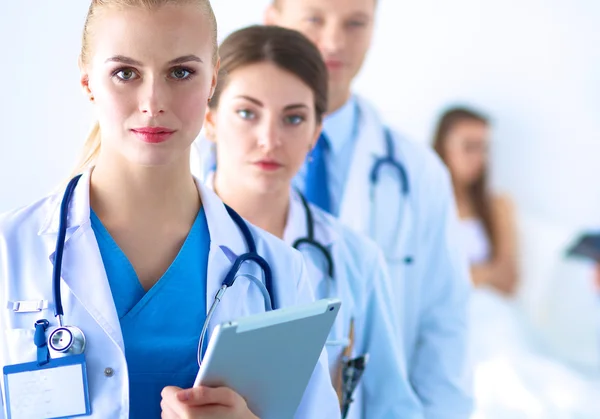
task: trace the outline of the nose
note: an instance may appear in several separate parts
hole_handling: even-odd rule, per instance
[[[320,42],[322,51],[326,54],[335,54],[339,52],[344,48],[346,41],[343,25],[339,22],[332,21],[332,22],[325,26],[321,34]]]
[[[150,78],[147,82],[143,84],[140,90],[139,107],[140,112],[150,117],[155,117],[161,114],[165,113],[169,94],[168,92],[168,88],[164,82],[159,78]]]
[[[260,130],[258,143],[261,148],[265,151],[269,151],[275,149],[281,145],[281,137],[280,128],[276,121],[272,119],[265,118],[264,123]]]

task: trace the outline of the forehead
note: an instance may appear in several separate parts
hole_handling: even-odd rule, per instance
[[[138,60],[157,61],[164,59],[169,60],[177,56],[195,54],[200,56],[206,63],[212,54],[213,45],[211,24],[208,18],[201,8],[196,5],[166,5],[155,9],[133,8],[110,8],[102,9],[92,24],[90,42],[94,58],[103,60],[113,55],[124,55]]]
[[[280,9],[285,12],[291,12],[303,10],[310,10],[339,15],[350,15],[356,13],[364,13],[369,15],[373,14],[375,10],[376,0],[279,0]]]
[[[259,100],[265,104],[280,106],[286,106],[292,103],[312,103],[314,96],[310,87],[294,74],[283,69],[269,62],[262,62],[241,67],[231,72],[227,77],[224,95],[231,97],[241,96],[249,96]],[[265,83],[264,80],[269,80],[269,83]]]
[[[488,126],[484,123],[480,121],[474,120],[463,120],[455,124],[450,131],[450,137],[455,138],[459,140],[478,141],[486,141],[488,133]]]

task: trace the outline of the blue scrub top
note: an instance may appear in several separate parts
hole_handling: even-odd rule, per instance
[[[130,403],[130,418],[159,418],[161,414],[160,403],[162,389],[167,386],[192,387],[198,370],[197,349],[200,335],[206,316],[206,280],[210,239],[205,212],[201,209],[179,253],[171,265],[155,285],[147,293],[142,287],[130,262],[92,210],[91,215],[91,225],[96,236],[120,322],[124,341],[129,377]]]

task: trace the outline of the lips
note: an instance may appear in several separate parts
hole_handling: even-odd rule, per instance
[[[142,127],[140,128],[136,128],[131,130],[131,132],[144,142],[152,144],[156,144],[165,142],[172,136],[175,131],[164,127]]]
[[[343,63],[342,61],[334,59],[327,59],[325,62],[326,65],[328,69],[333,70],[338,70],[342,68],[344,64]]]
[[[275,161],[271,160],[262,160],[257,162],[256,161],[255,165],[262,170],[270,172],[275,171],[282,167],[283,166],[279,163]]]

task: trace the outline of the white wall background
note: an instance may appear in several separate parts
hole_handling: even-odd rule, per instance
[[[499,187],[512,193],[520,207],[557,223],[580,225],[600,225],[600,196],[595,185],[600,176],[600,97],[600,2],[593,0],[511,0],[501,1],[465,0],[425,0],[413,1],[383,0],[380,5],[378,27],[372,52],[356,86],[357,90],[375,101],[391,123],[419,141],[428,141],[436,117],[443,106],[456,101],[479,105],[494,117],[496,124],[494,151],[495,179]],[[88,2],[81,0],[62,0],[58,2],[32,1],[0,2],[0,49],[3,63],[0,67],[0,212],[26,204],[48,192],[70,172],[92,119],[91,110],[79,89],[77,63],[81,31]],[[222,36],[243,25],[259,22],[268,0],[213,0]]]
[[[519,205],[556,222],[583,224],[600,224],[600,193],[593,194],[600,170],[595,158],[600,155],[600,32],[593,27],[600,19],[600,2],[592,0],[514,0],[502,1],[462,0],[426,0],[412,1],[384,0],[380,5],[378,30],[368,62],[357,83],[357,90],[376,101],[391,123],[419,141],[428,141],[435,118],[444,105],[459,101],[480,105],[496,119],[495,172],[497,183],[515,196]],[[0,48],[3,64],[0,68],[0,123],[0,211],[26,204],[47,192],[69,173],[91,121],[90,109],[79,90],[76,63],[82,25],[88,2],[80,0],[63,0],[59,2],[3,2],[0,6]],[[241,26],[260,21],[267,0],[214,0],[222,36]]]

